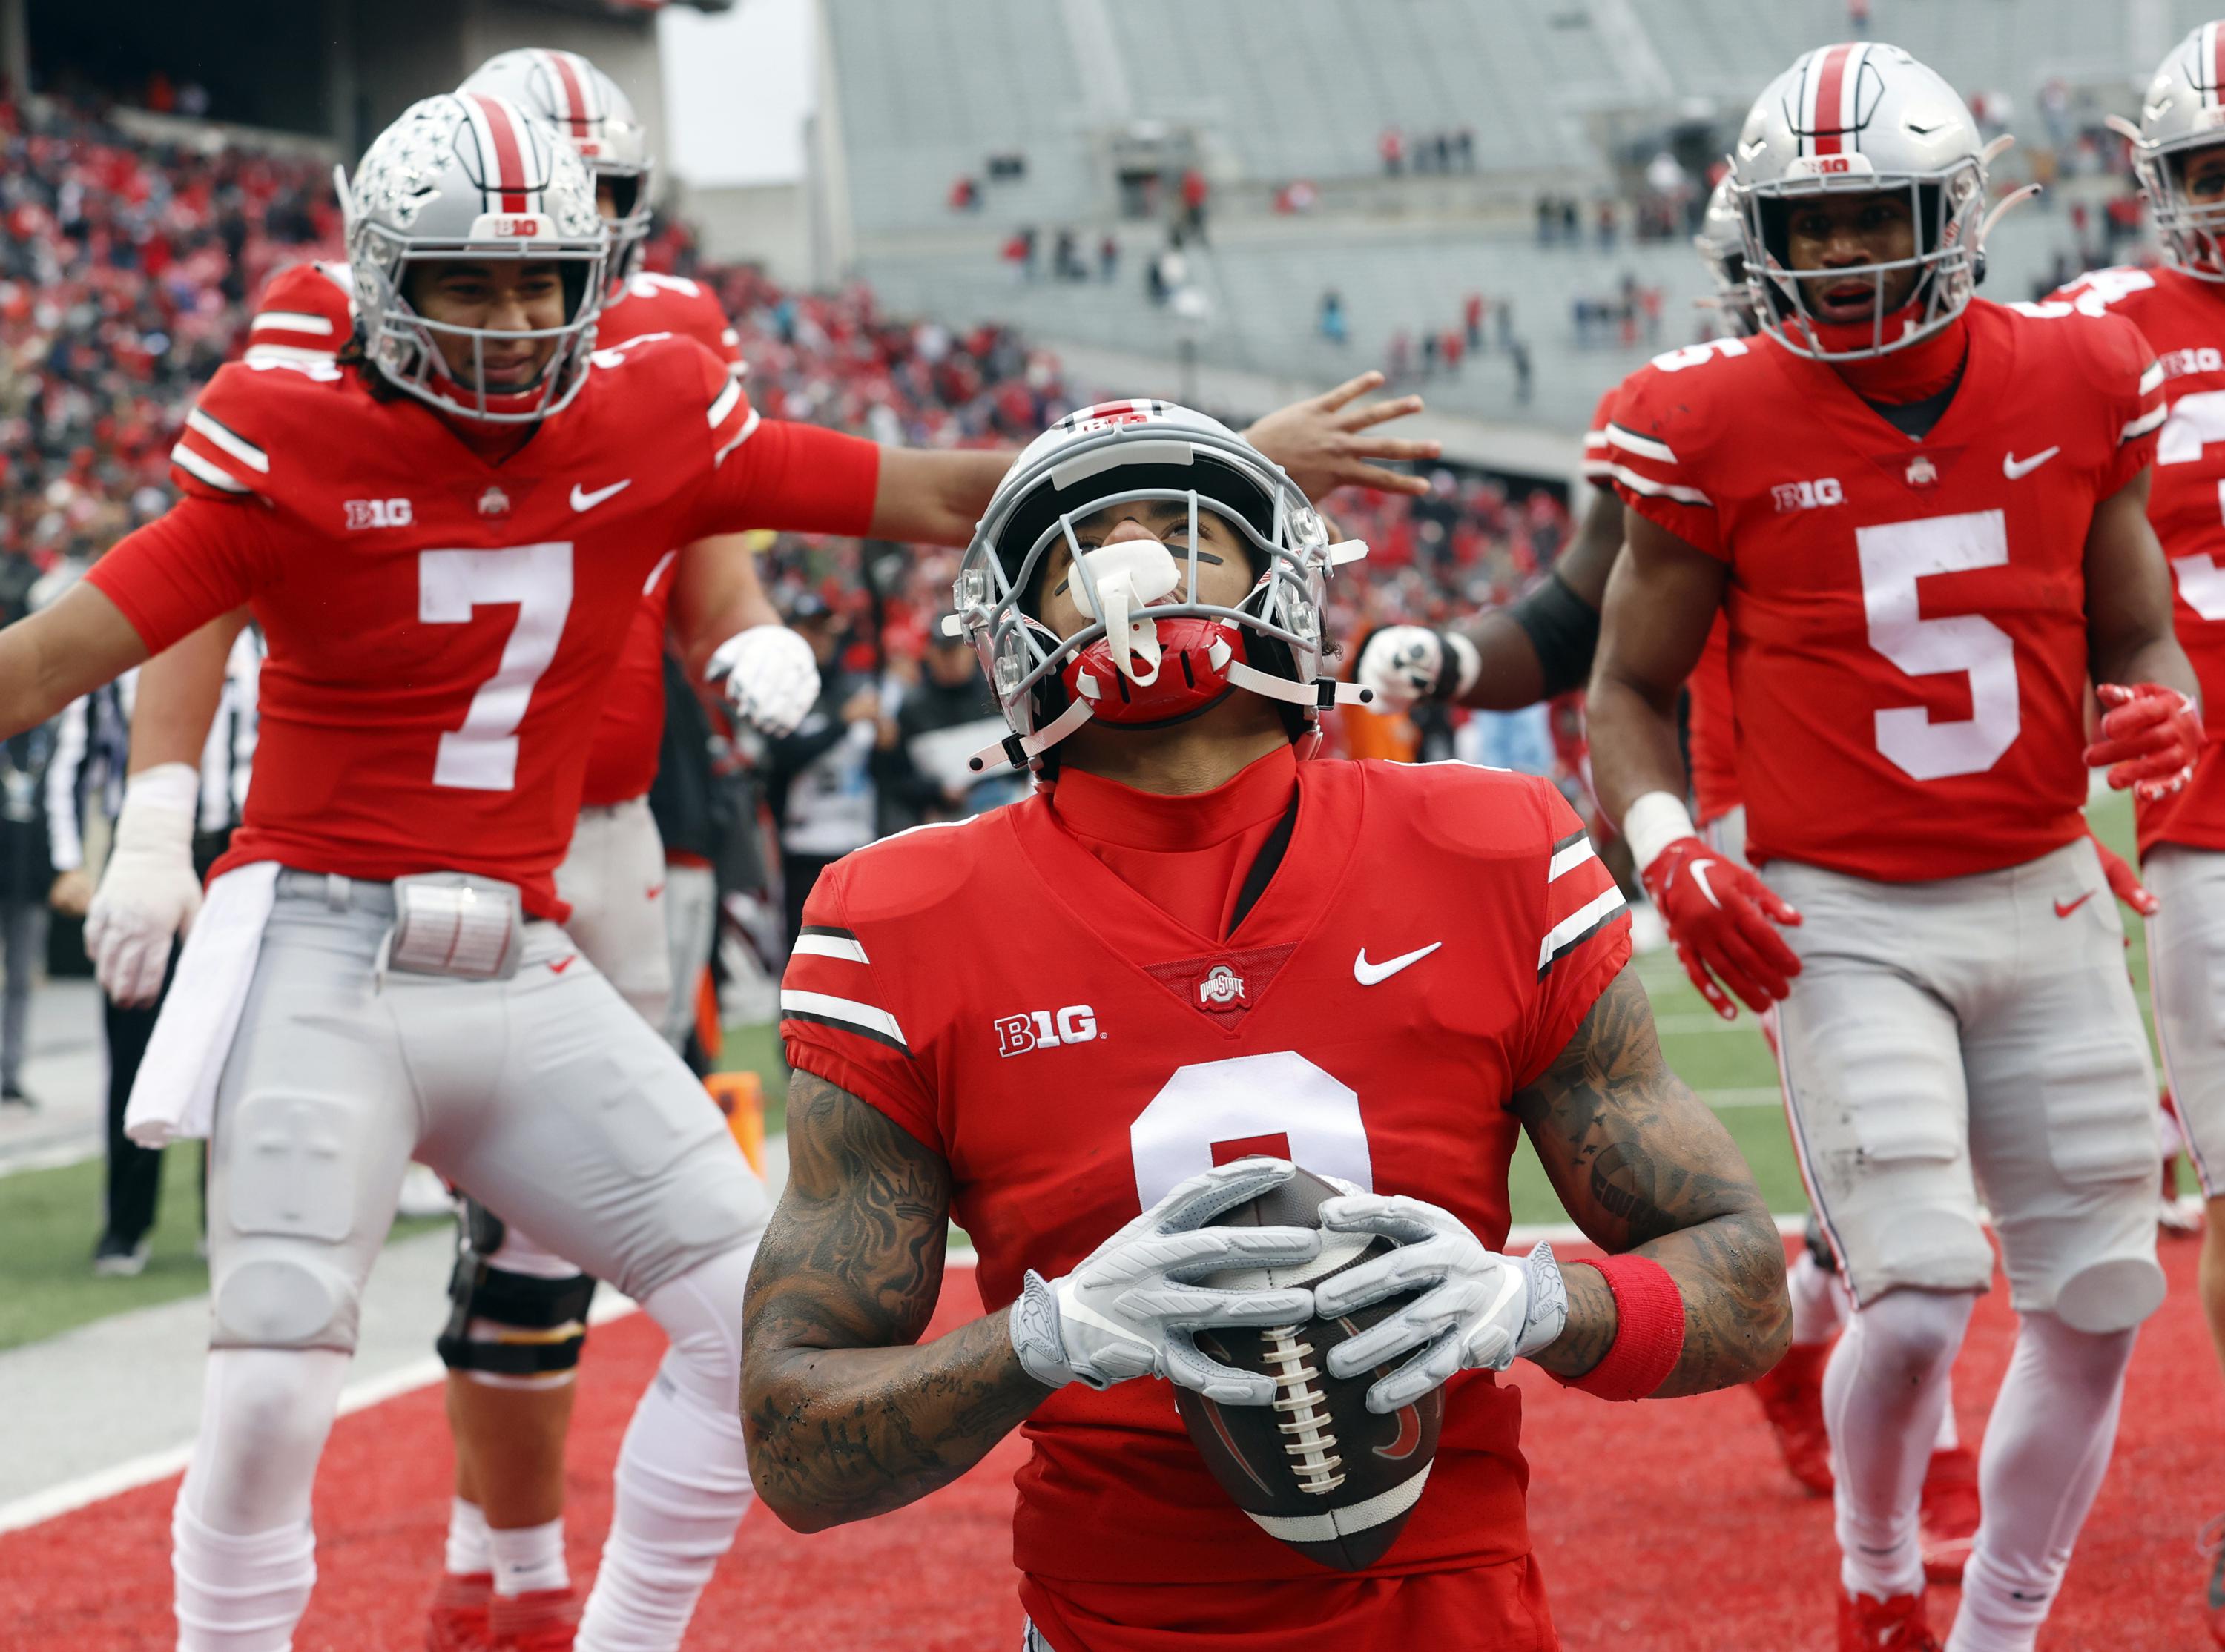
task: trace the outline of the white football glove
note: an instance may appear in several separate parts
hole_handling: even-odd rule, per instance
[[[159,996],[174,939],[188,929],[202,902],[202,887],[193,867],[192,845],[199,798],[200,775],[190,764],[168,763],[129,776],[109,858],[86,915],[85,934],[100,984],[113,1003],[126,1005],[150,1003]]]
[[[1460,634],[1415,624],[1382,626],[1368,638],[1355,668],[1354,680],[1375,693],[1374,709],[1395,713],[1405,710],[1418,699],[1457,699],[1472,688],[1480,673],[1480,657],[1474,643]]]
[[[1314,1288],[1316,1311],[1332,1318],[1418,1288],[1422,1294],[1376,1324],[1331,1349],[1325,1362],[1331,1376],[1347,1379],[1419,1348],[1419,1352],[1369,1388],[1367,1407],[1385,1415],[1412,1403],[1466,1369],[1506,1370],[1514,1358],[1545,1347],[1560,1335],[1567,1320],[1566,1288],[1549,1244],[1540,1243],[1524,1261],[1490,1252],[1454,1213],[1412,1198],[1362,1194],[1325,1201],[1319,1209],[1322,1227],[1329,1231],[1380,1234],[1400,1242],[1398,1248],[1322,1280]]]
[[[722,644],[712,657],[706,675],[714,681],[723,677],[727,700],[738,716],[765,733],[778,737],[793,733],[816,702],[821,689],[817,665],[809,643],[800,634],[783,625],[766,623],[745,629]]]
[[[1221,1403],[1263,1405],[1275,1397],[1273,1380],[1210,1360],[1196,1347],[1193,1332],[1212,1327],[1265,1327],[1303,1323],[1313,1317],[1313,1294],[1303,1288],[1220,1289],[1196,1282],[1214,1273],[1303,1263],[1319,1255],[1321,1234],[1296,1227],[1208,1226],[1214,1218],[1289,1180],[1296,1171],[1288,1161],[1248,1158],[1216,1167],[1180,1184],[1152,1207],[1123,1227],[1064,1277],[1049,1282],[1030,1269],[1010,1318],[1011,1342],[1024,1370],[1052,1388],[1080,1380],[1098,1389],[1132,1377],[1157,1375]]]

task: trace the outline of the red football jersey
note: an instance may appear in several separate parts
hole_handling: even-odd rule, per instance
[[[313,364],[331,359],[348,341],[355,326],[352,274],[347,263],[321,261],[289,265],[276,273],[266,284],[251,315],[244,359],[252,363],[294,362]]]
[[[2131,323],[2064,307],[1976,302],[1966,313],[1970,340],[1962,384],[1938,424],[1919,442],[1888,425],[1827,364],[1797,357],[1766,338],[1720,340],[1664,355],[1628,380],[1616,414],[1617,484],[1629,507],[1728,565],[1729,678],[1738,712],[1737,768],[1747,808],[1749,856],[1758,864],[1779,856],[1882,882],[1918,881],[1987,871],[2033,859],[2081,835],[2088,777],[2082,762],[2087,668],[2083,546],[2096,505],[2127,485],[2152,459],[2162,404],[2152,353]]]
[[[1602,393],[1584,436],[1580,471],[1583,479],[1595,487],[1608,488],[1613,484],[1613,453],[1607,441],[1607,432],[1622,386],[1620,381]]]
[[[1706,648],[1688,683],[1690,702],[1688,737],[1691,784],[1701,824],[1706,824],[1738,807],[1735,731],[1730,712],[1727,623],[1719,617],[1710,631]],[[1616,488],[1619,455],[1607,434],[1615,419],[1615,410],[1627,380],[1610,387],[1601,397],[1584,438],[1581,472],[1585,480],[1600,488]]]
[[[664,715],[662,661],[675,559],[667,555],[656,562],[619,661],[607,684],[581,795],[588,806],[606,806],[641,796],[655,777]],[[348,340],[355,323],[352,282],[346,264],[317,263],[289,266],[274,276],[263,291],[250,324],[246,361],[307,363],[328,359]],[[607,298],[596,327],[599,346],[620,346],[653,333],[695,338],[739,376],[745,372],[737,333],[709,290],[690,278],[643,273],[631,278]]]
[[[870,519],[878,450],[856,438],[758,417],[727,367],[691,340],[656,339],[597,353],[579,395],[504,461],[490,463],[434,410],[409,396],[374,397],[361,371],[323,363],[236,364],[223,368],[202,393],[172,454],[174,478],[188,497],[168,516],[122,540],[88,575],[157,652],[215,617],[250,601],[270,648],[260,684],[261,744],[242,826],[219,869],[256,859],[376,879],[450,868],[515,882],[536,915],[561,918],[552,874],[571,837],[593,723],[648,573],[668,546],[754,526],[857,535]]]
[[[641,796],[650,789],[657,767],[665,710],[662,662],[675,559],[667,555],[656,563],[615,669],[607,681],[588,762],[582,796],[586,806],[607,806]],[[599,344],[622,345],[650,333],[669,333],[694,338],[725,362],[738,378],[745,372],[737,333],[710,290],[689,278],[643,273],[634,275],[607,301],[598,324]]]
[[[1290,1157],[1319,1173],[1442,1205],[1495,1248],[1508,1232],[1506,1174],[1518,1127],[1506,1102],[1551,1062],[1630,953],[1624,902],[1564,800],[1544,780],[1460,766],[1322,760],[1298,765],[1296,823],[1285,855],[1255,906],[1224,941],[1183,927],[1093,855],[1042,794],[962,824],[918,829],[853,853],[819,877],[783,986],[783,1029],[789,1061],[865,1099],[950,1162],[956,1218],[976,1244],[983,1301],[1009,1304],[1028,1268],[1055,1278],[1190,1174],[1252,1151]],[[1014,1554],[1023,1572],[1050,1579],[1125,1583],[1320,1579],[1320,1569],[1259,1531],[1219,1489],[1185,1435],[1168,1387],[1145,1379],[1099,1392],[1071,1386],[1046,1401],[1026,1426],[1035,1451],[1019,1475]],[[1526,1554],[1518,1393],[1474,1372],[1455,1379],[1431,1484],[1379,1573],[1454,1570]]]
[[[2095,271],[2054,296],[2090,313],[2110,310],[2132,320],[2157,353],[2168,413],[2160,427],[2148,513],[2174,573],[2174,630],[2200,679],[2208,732],[2207,750],[2189,786],[2171,796],[2134,802],[2142,853],[2163,842],[2225,850],[2225,766],[2215,754],[2225,736],[2225,571],[2218,560],[2225,552],[2225,288],[2176,269],[2120,268]]]
[[[1739,783],[1737,731],[1731,703],[1728,621],[1720,611],[1712,624],[1702,652],[1686,684],[1689,698],[1687,739],[1689,773],[1699,824],[1706,825],[1739,807],[1741,795]]]

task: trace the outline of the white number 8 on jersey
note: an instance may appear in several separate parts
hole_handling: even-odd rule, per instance
[[[1372,1192],[1371,1155],[1356,1092],[1301,1054],[1287,1051],[1185,1066],[1177,1070],[1131,1125],[1131,1144],[1139,1204],[1148,1210],[1183,1180],[1220,1161],[1256,1153],[1289,1159],[1320,1176],[1337,1178]]]

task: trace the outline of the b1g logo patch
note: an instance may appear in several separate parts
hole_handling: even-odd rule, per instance
[[[1772,489],[1777,512],[1841,505],[1845,501],[1841,482],[1834,477],[1778,484]]]
[[[1037,1049],[1093,1041],[1101,1037],[1093,1007],[1076,1004],[1056,1010],[1038,1010],[998,1018],[992,1023],[998,1037],[999,1056],[1009,1057]]]
[[[385,499],[352,499],[345,502],[346,528],[351,530],[402,528],[412,525],[414,516],[413,503],[408,497]]]

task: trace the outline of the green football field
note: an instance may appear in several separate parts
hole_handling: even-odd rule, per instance
[[[95,1280],[89,1272],[90,1250],[98,1230],[102,1167],[98,1161],[0,1179],[0,1349],[33,1340],[113,1313],[198,1294],[206,1289],[206,1267],[193,1253],[197,1210],[193,1149],[180,1147],[168,1153],[163,1202],[149,1269],[136,1280]],[[1672,1067],[1715,1107],[1746,1157],[1772,1210],[1797,1214],[1807,1207],[1781,1110],[1774,1064],[1750,1014],[1721,1022],[1686,981],[1672,954],[1664,951],[1639,959],[1638,968],[1651,997],[1664,1049]],[[738,1026],[727,1031],[722,1066],[758,1071],[765,1079],[770,1132],[783,1128],[784,1076],[773,1028]],[[1512,1178],[1513,1212],[1518,1223],[1558,1223],[1566,1219],[1526,1143],[1517,1155]],[[2113,794],[2090,811],[2097,831],[2123,854],[2133,850],[2130,801]],[[2130,964],[2146,1013],[2145,944],[2137,918],[2127,913]],[[422,1222],[396,1231],[422,1231]]]

